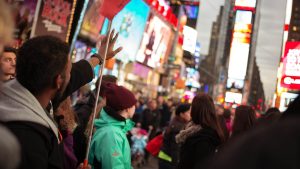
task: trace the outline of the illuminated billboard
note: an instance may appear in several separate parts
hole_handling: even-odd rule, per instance
[[[124,9],[117,14],[114,18],[112,24],[112,28],[119,32],[119,36],[115,46],[122,46],[123,50],[119,53],[117,54],[115,58],[122,61],[124,63],[126,63],[130,61],[135,61],[135,57],[140,46],[140,45],[143,35],[149,14],[150,10],[150,7],[142,0],[132,0],[127,4]]]
[[[226,91],[225,98],[225,102],[232,103],[241,104],[242,102],[242,95],[241,93],[227,92]]]
[[[300,90],[300,42],[286,42],[284,55],[283,55],[282,59],[283,65],[283,70],[281,80],[281,86],[288,89],[296,90]]]
[[[183,50],[189,51],[190,53],[194,54],[196,49],[197,41],[197,31],[191,27],[188,26],[184,26],[183,32],[184,38],[183,43],[183,47],[182,45]]]
[[[288,108],[289,104],[295,100],[297,98],[298,94],[293,93],[283,92],[281,95],[280,101],[280,105],[279,109],[282,113],[283,112]]]
[[[151,13],[148,20],[145,32],[144,33],[142,42],[138,52],[136,56],[136,60],[139,62],[152,68],[159,67],[164,63],[165,59],[168,55],[170,52],[170,44],[173,33],[170,27],[162,20],[157,16],[156,15]]]
[[[250,47],[250,44],[246,43],[232,43],[232,45],[230,53],[230,57],[228,73],[228,77],[231,78],[236,79],[240,79],[244,80],[246,75],[247,69],[248,60]]]
[[[81,29],[81,34],[86,36],[95,41],[96,41],[99,35],[101,29],[104,22],[105,17],[101,16],[99,12],[95,12],[95,11],[99,11],[101,6],[100,7],[100,3],[97,3],[96,0],[91,0],[90,2],[89,0],[88,8],[86,14],[85,14]]]
[[[236,11],[235,25],[236,24],[251,24],[252,22],[252,13],[251,11],[247,11],[240,10]]]
[[[242,102],[243,90],[245,83],[244,81],[247,73],[248,61],[250,53],[250,48],[252,33],[252,21],[253,13],[250,11],[237,10],[236,12],[235,23],[233,31],[231,46],[230,51],[228,71],[228,79],[227,79],[225,101],[227,102],[240,104]]]
[[[248,11],[239,11],[239,9],[236,13],[236,17],[235,22],[233,35],[230,52],[230,56],[228,72],[228,77],[232,79],[235,79],[244,80],[246,75],[248,62],[250,47],[251,40],[252,26],[251,21],[252,23],[252,12]]]
[[[235,2],[235,6],[241,7],[245,7],[254,8],[256,7],[256,0],[236,0]]]

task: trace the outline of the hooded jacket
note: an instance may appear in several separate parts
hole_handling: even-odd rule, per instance
[[[96,131],[94,135],[92,140],[91,145],[89,156],[89,164],[91,164],[94,169],[131,169],[131,162],[130,147],[127,138],[125,134],[133,128],[134,124],[130,119],[123,121],[118,121],[109,115],[104,108],[101,112],[101,115],[99,119],[96,119],[94,124],[96,128]]]
[[[21,163],[19,169],[63,169],[63,153],[64,155],[63,145],[59,144],[61,139],[56,125],[49,116],[49,115],[41,106],[37,99],[25,88],[16,80],[12,80],[3,85],[0,90],[0,121],[8,127],[17,138],[21,146]],[[56,98],[52,100],[53,108],[56,109],[63,100],[84,85],[92,80],[93,76],[93,70],[90,64],[86,60],[82,60],[73,64],[71,72],[71,78],[69,83],[61,98]]]
[[[15,134],[18,139],[20,143],[22,152],[21,155],[21,164],[20,168],[41,169],[51,168],[56,169],[61,169],[63,164],[62,158],[63,150],[59,145],[60,140],[59,137],[58,130],[55,124],[51,119],[35,97],[25,88],[16,80],[12,80],[12,81],[5,83],[2,87],[0,91],[0,121],[5,123],[8,128]]]
[[[180,144],[181,144],[180,154],[180,158],[179,162],[178,169],[188,169],[205,168],[207,165],[209,159],[213,156],[216,151],[217,147],[221,144],[221,141],[216,131],[211,128],[205,127],[207,128],[203,128],[199,125],[197,125],[190,123],[185,130],[181,131],[176,137],[176,142]]]

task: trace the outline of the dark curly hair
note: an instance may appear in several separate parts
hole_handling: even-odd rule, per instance
[[[69,47],[66,43],[59,39],[55,37],[49,36],[39,36],[41,37],[36,37],[27,41],[23,45],[19,50],[17,55],[16,72],[17,76],[16,77],[19,82],[34,95],[37,95],[47,88],[50,87],[55,87],[55,80],[59,74],[64,75],[65,68],[68,61],[68,57]]]

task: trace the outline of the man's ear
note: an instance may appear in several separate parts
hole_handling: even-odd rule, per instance
[[[53,87],[57,89],[60,89],[62,85],[63,81],[63,79],[61,75],[59,75],[55,78],[54,85]]]

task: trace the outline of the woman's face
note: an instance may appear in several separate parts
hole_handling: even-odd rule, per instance
[[[185,122],[189,122],[191,119],[191,113],[190,108],[189,110],[185,112],[180,114],[180,116]]]
[[[128,118],[132,119],[130,118],[133,118],[135,111],[136,107],[134,104],[132,107],[127,109],[128,117]]]

